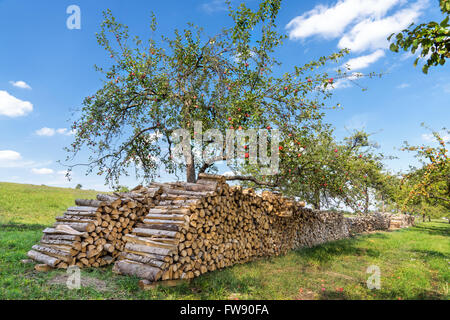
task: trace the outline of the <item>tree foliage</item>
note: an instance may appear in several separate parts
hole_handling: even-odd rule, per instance
[[[362,131],[357,131],[341,142],[337,142],[333,135],[333,131],[330,125],[318,123],[305,133],[295,129],[284,127],[282,134],[283,138],[280,147],[280,167],[278,175],[266,176],[259,174],[257,167],[247,166],[245,172],[257,178],[258,183],[248,183],[249,186],[275,188],[287,195],[297,197],[311,204],[317,209],[325,206],[329,208],[345,206],[354,210],[368,212],[370,204],[375,201],[374,196],[376,192],[385,192],[386,183],[384,177],[383,167],[381,160],[385,157],[374,153],[376,144],[369,141],[369,135]]]
[[[428,73],[428,69],[432,66],[445,65],[446,59],[450,58],[450,31],[449,27],[450,9],[450,0],[440,0],[440,8],[445,17],[440,23],[432,21],[427,23],[420,24],[414,27],[414,23],[410,25],[410,27],[395,35],[394,41],[391,43],[390,48],[392,51],[397,52],[401,49],[405,51],[411,51],[412,54],[415,54],[417,50],[422,50],[414,62],[414,66],[416,66],[419,60],[422,59],[426,60],[422,70],[425,74]],[[389,42],[394,35],[393,34],[388,37]]]
[[[285,35],[279,33],[275,22],[281,4],[281,0],[264,0],[254,11],[243,4],[234,10],[229,3],[232,26],[215,36],[206,36],[201,28],[191,24],[183,31],[175,30],[173,37],[163,36],[157,41],[153,35],[145,44],[139,37],[131,37],[127,27],[117,21],[110,11],[104,13],[105,19],[97,36],[98,42],[109,53],[110,61],[106,67],[95,67],[104,77],[103,86],[92,95],[85,99],[79,116],[72,128],[76,130],[75,141],[66,149],[69,153],[67,160],[72,162],[81,149],[88,149],[90,155],[88,163],[77,163],[70,166],[85,165],[88,173],[95,170],[111,184],[119,184],[119,178],[134,169],[137,177],[148,181],[156,178],[162,165],[168,173],[178,174],[185,172],[187,181],[194,182],[198,173],[214,169],[214,163],[207,163],[193,156],[181,163],[174,160],[172,133],[179,128],[188,129],[194,139],[194,121],[201,121],[204,130],[216,129],[224,134],[226,129],[270,128],[287,126],[299,129],[299,136],[307,135],[309,129],[322,118],[326,109],[331,108],[323,102],[332,95],[328,87],[337,79],[348,76],[339,69],[334,77],[317,70],[330,62],[336,62],[348,51],[344,50],[294,68],[291,72],[280,75],[276,73],[281,64],[275,57],[274,51],[282,45]],[[152,15],[150,30],[154,36],[157,29],[156,18]]]
[[[433,131],[433,137],[439,146],[435,147],[425,145],[417,146],[410,146],[407,142],[402,150],[414,152],[416,157],[422,164],[422,168],[413,168],[410,173],[405,175],[403,181],[403,188],[407,191],[407,195],[404,199],[402,209],[405,211],[424,202],[429,205],[440,206],[449,210],[450,208],[450,162],[448,156],[448,147],[449,141],[446,142],[439,132]],[[444,128],[443,132],[449,135],[450,131]]]

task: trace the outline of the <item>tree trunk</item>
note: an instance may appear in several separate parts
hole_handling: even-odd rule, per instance
[[[369,188],[365,187],[365,200],[364,213],[366,213],[367,215],[369,208],[369,198],[368,189]]]
[[[425,214],[423,214],[423,222],[425,222]]]
[[[314,205],[313,203],[314,209],[319,210],[320,210],[320,191],[318,190],[317,189],[314,193]]]
[[[196,176],[195,169],[194,158],[192,154],[191,155],[191,159],[186,159],[186,182],[191,183],[195,183],[196,181]]]

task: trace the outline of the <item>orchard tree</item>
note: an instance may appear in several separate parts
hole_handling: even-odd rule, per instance
[[[392,51],[397,52],[401,49],[405,51],[411,51],[412,54],[415,54],[417,50],[422,50],[414,62],[415,67],[420,59],[426,59],[426,62],[421,70],[426,74],[431,66],[445,65],[446,59],[450,58],[450,26],[449,22],[450,14],[450,0],[440,0],[440,8],[445,17],[440,23],[432,21],[432,22],[420,24],[414,27],[412,23],[409,28],[404,30],[400,33],[391,35],[388,38],[389,42],[394,35],[395,35],[394,42],[391,43],[390,48]]]
[[[257,178],[246,185],[254,187],[262,187],[281,190],[284,194],[300,198],[313,205],[316,210],[325,206],[330,207],[344,205],[360,212],[364,207],[368,209],[369,196],[369,187],[377,187],[381,168],[380,159],[372,153],[373,143],[369,142],[367,134],[361,131],[356,132],[342,142],[338,143],[333,136],[333,131],[330,126],[319,122],[310,127],[304,133],[305,128],[294,129],[287,126],[282,130],[282,137],[280,145],[280,166],[278,175],[266,176],[259,174],[259,168],[249,165],[244,168],[246,173]]]
[[[448,147],[449,141],[446,142],[439,132],[433,131],[432,134],[439,146],[435,147],[425,145],[417,146],[410,146],[406,141],[403,150],[407,151],[416,152],[415,156],[422,163],[422,167],[417,169],[413,168],[409,173],[404,176],[403,183],[403,188],[408,191],[403,203],[402,211],[408,211],[411,207],[416,206],[424,201],[426,204],[439,206],[450,210],[450,162],[448,156]],[[443,131],[447,136],[450,135],[450,131],[444,128]]]
[[[95,170],[111,184],[119,184],[119,178],[134,169],[137,177],[146,180],[154,180],[161,165],[170,173],[176,174],[185,172],[187,182],[195,182],[199,173],[214,170],[215,162],[206,162],[190,153],[182,163],[175,161],[173,131],[186,128],[195,139],[194,122],[201,121],[203,130],[216,129],[225,134],[226,129],[242,129],[279,128],[288,125],[300,129],[300,135],[307,134],[311,127],[322,118],[325,110],[332,107],[323,102],[331,95],[329,88],[336,79],[348,77],[345,71],[338,70],[334,77],[317,69],[331,62],[337,62],[348,50],[324,57],[281,75],[275,74],[281,63],[275,59],[274,52],[282,43],[286,36],[277,32],[276,19],[281,4],[281,0],[264,0],[254,11],[243,4],[234,10],[228,2],[233,25],[214,37],[205,36],[202,29],[191,24],[182,32],[176,29],[173,37],[162,36],[160,42],[151,37],[145,44],[137,37],[131,38],[127,27],[117,21],[110,11],[104,13],[105,19],[97,36],[98,42],[108,53],[110,60],[107,67],[95,67],[104,77],[103,86],[94,94],[84,99],[83,106],[72,128],[76,131],[75,140],[67,149],[69,153],[67,161],[73,163],[80,150],[87,148],[91,154],[87,163],[70,164],[70,168],[81,165],[86,166],[88,174]],[[149,29],[154,35],[157,25],[153,15]],[[242,180],[253,177],[236,177]]]

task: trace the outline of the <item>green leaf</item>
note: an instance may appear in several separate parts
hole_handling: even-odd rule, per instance
[[[444,27],[448,26],[448,23],[450,16],[447,16],[440,24],[441,27]]]
[[[416,67],[419,60],[419,58],[416,58],[414,62],[414,67]]]
[[[398,52],[398,46],[394,43],[393,42],[390,46],[390,50],[394,52]]]

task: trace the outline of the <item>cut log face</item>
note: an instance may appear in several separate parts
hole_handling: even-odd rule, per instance
[[[156,281],[189,280],[207,272],[250,261],[260,257],[276,256],[296,248],[313,246],[329,241],[345,238],[357,233],[373,230],[386,230],[391,226],[407,226],[414,222],[407,219],[391,217],[387,215],[376,215],[354,218],[344,218],[341,213],[318,211],[305,208],[305,203],[267,191],[258,194],[252,189],[244,189],[239,186],[230,187],[222,176],[200,174],[197,183],[174,182],[165,184],[153,183],[148,187],[138,186],[130,192],[98,195],[96,200],[76,199],[76,206],[68,208],[64,215],[57,217],[53,228],[46,228],[40,244],[33,246],[28,255],[31,259],[55,268],[66,268],[72,265],[83,267],[98,267],[114,264],[114,272],[127,275],[134,275],[146,280],[145,284]]]

